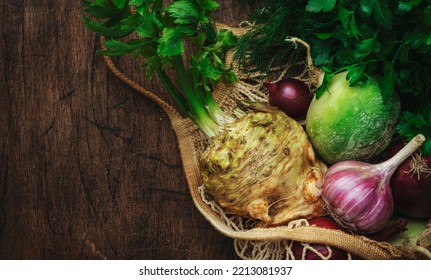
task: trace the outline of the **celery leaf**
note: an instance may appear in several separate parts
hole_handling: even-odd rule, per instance
[[[167,13],[172,17],[175,18],[175,23],[180,24],[192,24],[196,23],[199,19],[199,12],[197,8],[193,2],[186,0],[182,0],[171,3],[166,9]]]
[[[168,56],[179,55],[183,53],[185,48],[183,38],[184,40],[184,34],[177,29],[179,28],[177,28],[168,27],[163,29],[162,35],[159,39],[158,42],[159,44],[157,52],[162,56]]]

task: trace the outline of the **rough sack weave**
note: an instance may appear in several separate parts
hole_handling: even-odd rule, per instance
[[[350,234],[340,231],[309,226],[305,219],[294,220],[285,225],[270,227],[263,227],[255,220],[234,215],[215,202],[204,190],[200,167],[201,155],[206,145],[205,138],[191,120],[183,117],[170,105],[151,92],[143,88],[123,75],[113,64],[109,58],[105,56],[105,61],[111,71],[124,82],[131,87],[157,103],[169,116],[172,126],[177,136],[184,170],[191,194],[196,207],[215,228],[223,234],[235,240],[235,250],[240,257],[246,259],[290,259],[294,258],[291,250],[292,242],[297,241],[305,243],[319,243],[339,248],[361,258],[368,259],[420,259],[426,257],[430,258],[431,254],[423,246],[411,247],[397,247],[385,242],[377,242],[362,236]],[[224,111],[232,113],[237,109],[238,100],[249,100],[253,102],[267,102],[267,94],[260,83],[255,82],[262,77],[251,77],[238,72],[239,82],[232,86],[219,84],[214,91],[214,98]],[[308,82],[313,78],[312,69],[305,67],[304,71],[296,77]],[[426,231],[420,239],[429,241],[430,231]],[[231,28],[235,33],[240,34],[246,30],[239,28]],[[226,57],[226,63],[230,64],[232,60],[232,52]],[[309,61],[305,66],[310,66]]]

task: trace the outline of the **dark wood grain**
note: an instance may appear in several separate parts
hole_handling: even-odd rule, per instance
[[[155,104],[136,93],[110,74],[100,57],[94,54],[99,47],[98,38],[82,26],[82,5],[80,1],[52,0],[0,0],[0,238],[0,259],[237,259],[233,246],[233,241],[216,232],[197,210],[190,197],[178,150],[176,137],[164,112]],[[249,14],[245,2],[224,0],[216,14],[217,20],[235,26]],[[128,75],[149,89],[164,96],[165,92],[157,80],[147,80],[130,58],[116,59],[117,65]]]

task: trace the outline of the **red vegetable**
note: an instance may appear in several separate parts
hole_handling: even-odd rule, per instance
[[[380,231],[372,234],[366,235],[369,238],[373,240],[380,241],[386,241],[391,238],[408,230],[407,229],[408,220],[401,218],[399,218],[393,223],[387,226]]]
[[[392,194],[393,196],[395,211],[405,216],[413,218],[427,218],[431,217],[431,156],[423,157],[418,150],[397,168],[391,179]],[[406,140],[402,139],[392,145],[385,156],[386,158],[390,157],[402,148]]]
[[[305,117],[309,106],[313,97],[309,90],[308,86],[306,84],[299,80],[291,78],[285,78],[275,83],[271,83],[267,81],[263,83],[269,91],[269,103],[274,106],[285,112],[288,116],[296,120],[303,120]]]
[[[292,251],[295,259],[316,260],[326,259],[337,260],[345,260],[349,259],[349,255],[346,251],[336,248],[330,247],[326,245],[322,244],[305,244],[298,242],[294,242],[292,246]],[[324,228],[332,229],[343,230],[333,219],[325,217],[320,217],[309,220],[310,226],[316,226]],[[303,256],[304,252],[306,254]]]
[[[292,245],[292,251],[295,259],[316,260],[326,259],[335,260],[345,260],[350,258],[346,251],[328,246],[323,244],[305,244],[298,242],[294,242]],[[393,223],[388,225],[378,232],[366,236],[367,238],[378,241],[386,241],[395,236],[407,230],[408,220],[400,218]],[[309,220],[309,225],[332,229],[341,230],[346,231],[340,225],[331,218],[327,217],[319,217]],[[357,259],[359,258],[357,256],[351,255],[352,258]]]

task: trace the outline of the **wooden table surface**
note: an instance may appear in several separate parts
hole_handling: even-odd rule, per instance
[[[80,1],[52,0],[0,0],[0,252],[0,259],[237,259],[232,240],[218,233],[196,209],[189,194],[177,145],[177,140],[166,115],[157,105],[126,86],[108,71],[101,57],[94,54],[100,47],[96,36],[84,28],[82,23],[83,7]],[[244,1],[223,0],[215,16],[218,21],[235,26],[245,19],[251,9]],[[147,80],[142,72],[137,70],[137,63],[128,57],[114,60],[126,74],[154,92],[166,96],[158,80]]]

